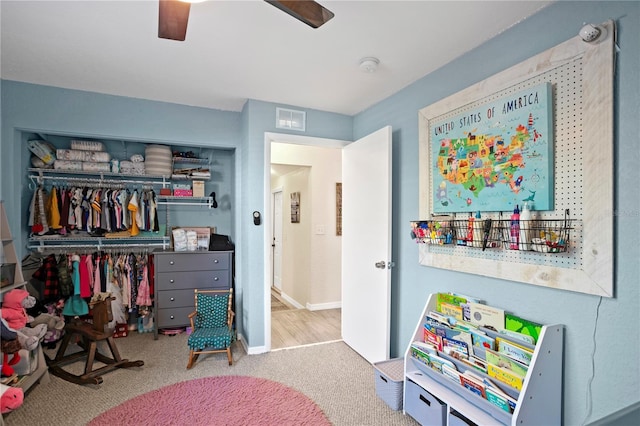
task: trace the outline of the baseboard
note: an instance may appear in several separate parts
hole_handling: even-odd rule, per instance
[[[331,302],[316,304],[312,304],[308,303],[305,308],[309,310],[310,311],[314,311],[332,309],[336,309],[341,308],[341,302],[337,301],[339,302]]]
[[[251,347],[246,349],[247,354],[250,355],[256,355],[266,353],[268,352],[265,346],[260,346],[258,347]]]
[[[265,346],[261,346],[251,347],[247,346],[246,341],[241,334],[238,334],[237,340],[238,340],[248,355],[255,355],[259,354],[266,353],[268,352]]]
[[[336,309],[341,308],[341,301],[323,303],[317,304],[307,303],[305,307],[282,291],[278,296],[297,309],[306,309],[310,311],[314,311],[332,309]]]
[[[305,307],[299,303],[295,300],[293,299],[285,293],[281,291],[280,296],[280,297],[293,306],[297,309],[302,309]]]

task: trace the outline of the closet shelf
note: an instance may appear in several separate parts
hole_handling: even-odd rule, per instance
[[[183,157],[177,156],[173,156],[172,160],[174,164],[181,164],[179,163],[188,164],[193,164],[206,165],[210,162],[208,158]]]
[[[170,246],[170,238],[165,236],[149,237],[130,237],[116,238],[81,236],[69,236],[51,235],[53,236],[29,237],[28,249],[41,252],[49,250],[66,249],[89,248],[97,250],[116,248],[141,248],[160,247],[167,250]]]
[[[69,171],[54,169],[29,168],[28,171],[37,174],[28,176],[32,181],[40,183],[44,180],[56,180],[69,182],[110,183],[127,184],[150,185],[161,185],[166,188],[171,182],[168,177],[162,176],[125,174],[121,173],[103,172],[77,171]],[[99,178],[91,178],[91,176],[99,176]],[[124,178],[138,178],[136,179],[122,179]],[[88,176],[86,177],[78,177],[80,176]]]
[[[171,196],[158,196],[157,201],[158,205],[193,205],[206,206],[212,209],[212,197],[193,197]]]

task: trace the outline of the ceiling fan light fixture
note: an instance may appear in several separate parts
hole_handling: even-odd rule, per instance
[[[372,57],[365,57],[360,60],[359,67],[361,71],[368,73],[372,73],[376,72],[377,69],[380,62],[378,58]]]
[[[264,0],[268,3],[290,15],[302,22],[313,28],[318,28],[334,17],[334,13],[329,10],[318,3],[310,0],[303,1],[297,0]]]
[[[179,41],[185,41],[191,3],[175,0],[159,0],[159,14],[158,37],[160,38]]]

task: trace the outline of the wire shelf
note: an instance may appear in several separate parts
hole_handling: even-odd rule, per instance
[[[577,220],[568,218],[562,219],[551,219],[521,220],[515,223],[507,219],[481,219],[469,218],[465,220],[448,218],[411,222],[411,236],[419,243],[435,245],[456,245],[484,249],[498,249],[545,253],[566,253],[571,245],[571,237],[570,232],[575,226]]]

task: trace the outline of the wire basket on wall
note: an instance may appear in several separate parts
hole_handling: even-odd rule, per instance
[[[429,220],[411,222],[411,236],[419,243],[435,245],[453,245],[484,249],[495,249],[514,250],[544,253],[566,253],[570,246],[570,232],[574,225],[575,219],[569,219],[567,210],[564,219],[542,219],[513,221],[509,219],[485,219],[470,217],[466,219],[453,219],[453,215]]]

